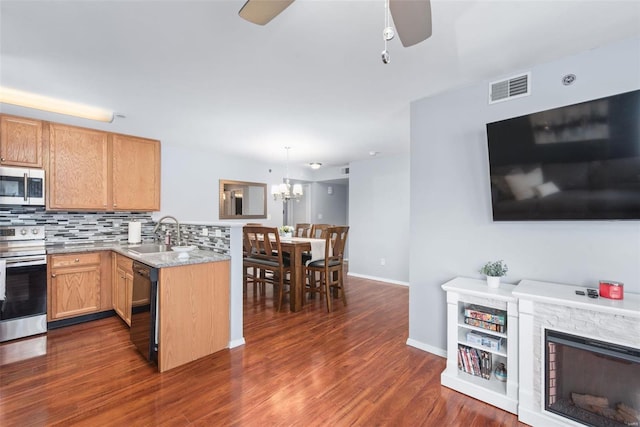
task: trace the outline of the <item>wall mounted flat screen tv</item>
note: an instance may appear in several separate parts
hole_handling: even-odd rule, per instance
[[[488,144],[493,217],[494,221],[549,220],[619,220],[640,219],[640,90],[634,91],[486,124]]]

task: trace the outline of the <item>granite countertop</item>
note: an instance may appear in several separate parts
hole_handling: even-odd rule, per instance
[[[108,243],[101,242],[99,243],[73,244],[63,244],[47,245],[46,250],[47,254],[64,254],[110,250],[155,268],[161,268],[204,263],[230,260],[230,256],[207,250],[196,249],[187,253],[188,257],[181,256],[178,252],[171,251],[147,254],[140,254],[129,251],[129,248],[139,246],[112,242]]]

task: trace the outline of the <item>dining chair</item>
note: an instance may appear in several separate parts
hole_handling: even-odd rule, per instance
[[[318,293],[325,296],[328,313],[332,311],[332,294],[334,290],[342,299],[344,306],[347,304],[344,285],[343,260],[344,262],[344,250],[349,228],[348,226],[331,226],[325,229],[325,253],[323,259],[315,260],[310,262],[305,265],[305,275],[306,279],[305,292],[314,295]]]
[[[253,284],[253,292],[255,296],[258,289],[260,295],[265,295],[265,286],[263,281],[260,287],[256,278],[260,273],[260,269],[256,267],[249,266],[244,264],[244,259],[248,257],[251,251],[252,245],[248,238],[254,237],[247,234],[244,230],[247,226],[254,225],[260,225],[258,224],[247,224],[243,229],[243,287],[245,294],[247,291],[247,287],[249,282]]]
[[[324,233],[326,232],[327,228],[332,226],[329,224],[313,224],[311,229],[311,233],[309,237],[314,238],[325,238]]]
[[[295,232],[294,236],[297,237],[310,237],[311,232],[312,224],[308,223],[299,223],[295,225]]]
[[[285,294],[290,294],[290,281],[287,274],[291,272],[289,260],[283,257],[281,247],[280,239],[277,227],[251,226],[245,226],[243,229],[243,241],[247,249],[246,254],[243,258],[243,267],[245,272],[250,268],[260,272],[253,275],[252,279],[261,289],[263,293],[267,283],[273,285],[274,289],[274,298],[277,290],[278,296],[277,311],[280,311]],[[285,292],[285,286],[289,287]]]

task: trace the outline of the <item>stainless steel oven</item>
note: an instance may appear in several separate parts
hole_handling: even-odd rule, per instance
[[[44,170],[38,169],[11,167],[2,166],[0,169],[0,204],[5,205],[28,205],[45,206],[45,175]]]
[[[0,342],[6,341],[47,332],[46,318],[47,296],[46,256],[44,226],[2,226],[0,230]]]

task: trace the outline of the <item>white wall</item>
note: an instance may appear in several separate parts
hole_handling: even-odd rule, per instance
[[[254,161],[243,158],[228,156],[216,152],[182,147],[162,142],[161,211],[154,214],[155,219],[165,215],[173,215],[181,221],[201,221],[210,222],[219,220],[219,179],[258,182],[267,184],[267,203],[268,219],[243,220],[224,220],[219,222],[258,222],[273,226],[283,225],[282,201],[274,201],[270,193],[271,185],[281,182],[286,173],[284,165],[270,165],[260,161]]]
[[[493,223],[491,214],[488,160],[485,123],[640,88],[640,39],[633,39],[532,68],[532,95],[492,105],[487,104],[488,81],[414,102],[411,109],[411,235],[409,340],[427,349],[445,349],[446,313],[445,294],[439,285],[456,276],[482,277],[477,270],[487,260],[504,259],[511,268],[505,281],[515,283],[524,278],[597,287],[599,278],[625,281],[625,292],[640,293],[640,221],[618,221]],[[572,86],[563,86],[560,79],[567,73],[574,73],[578,79]],[[491,80],[506,77],[525,70],[515,71]]]
[[[316,182],[311,185],[313,198],[312,199],[311,219],[312,223],[322,223],[338,225],[348,225],[347,213],[348,207],[348,185],[330,183]],[[327,193],[330,186],[332,190],[332,194]]]
[[[407,154],[402,156],[384,157],[350,163],[349,192],[349,275],[365,277],[398,283],[407,284],[409,280],[409,159]],[[386,265],[380,265],[383,257]]]

